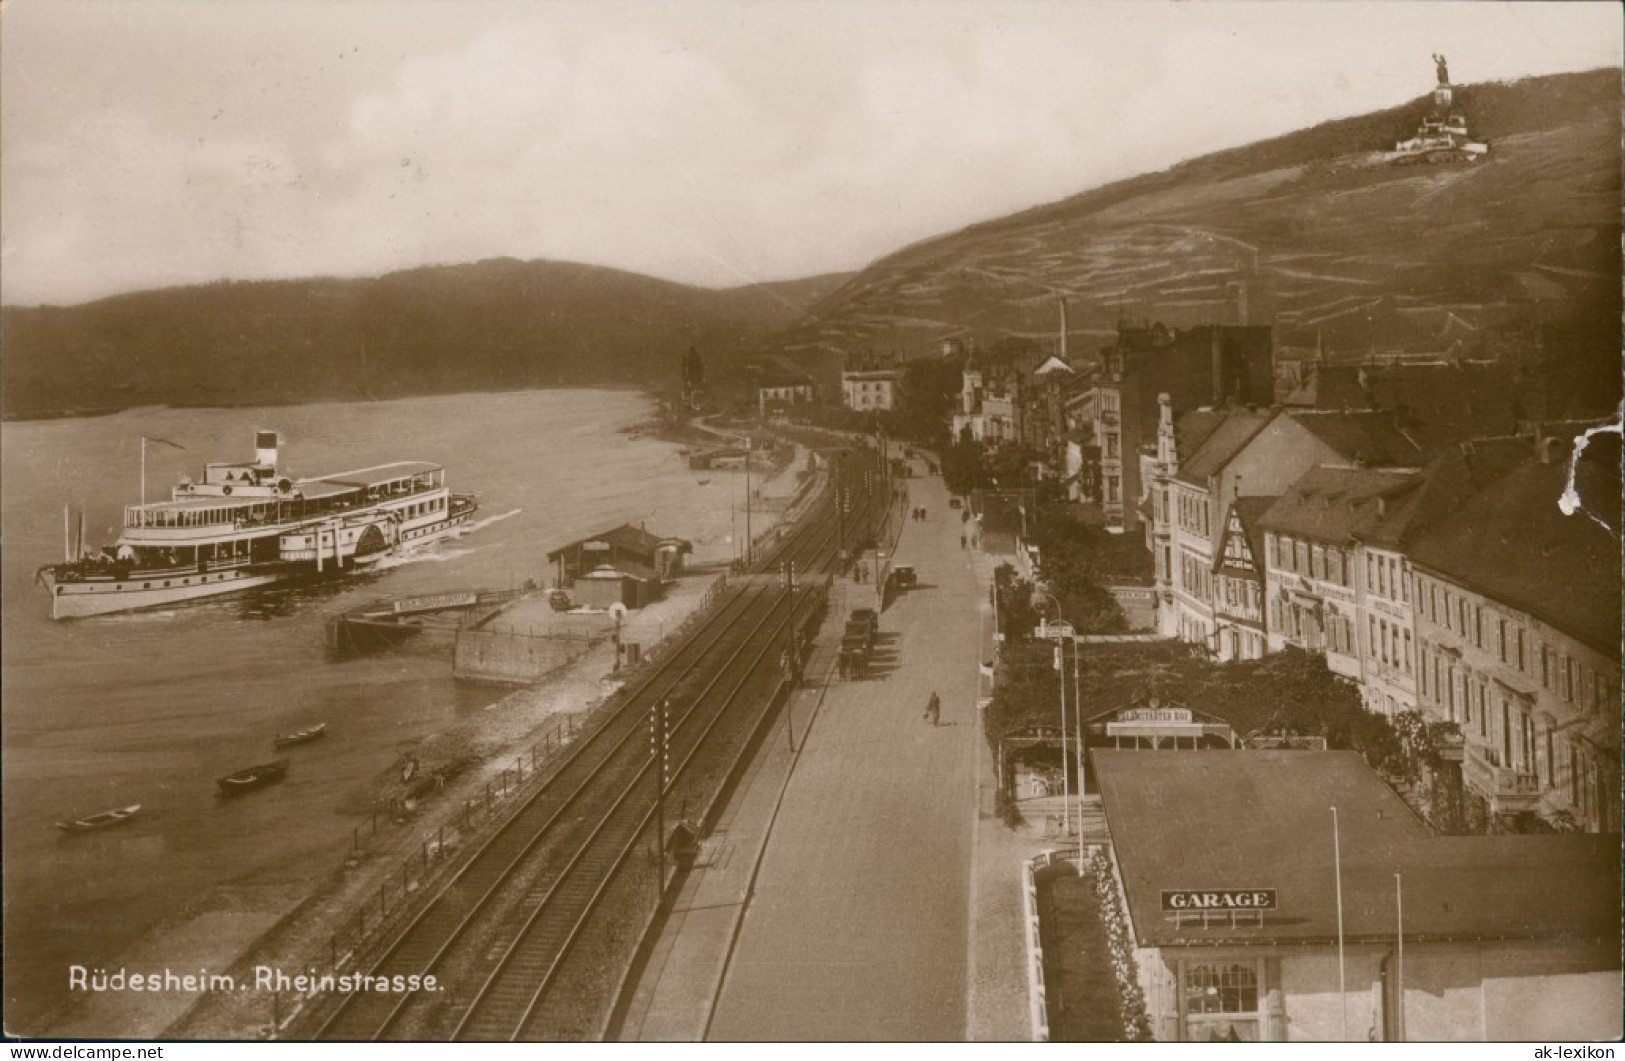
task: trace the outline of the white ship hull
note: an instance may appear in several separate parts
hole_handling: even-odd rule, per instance
[[[319,573],[314,564],[297,564],[281,561],[206,572],[185,571],[137,573],[127,578],[60,579],[53,569],[44,569],[39,576],[51,596],[51,619],[82,618],[169,606],[266,587],[279,582],[306,581],[319,577],[336,577],[356,571],[366,560],[350,559],[337,565],[331,562]],[[403,530],[400,542],[388,555],[399,554],[435,542],[469,521],[473,512],[464,512],[428,525]],[[382,559],[381,554],[366,559]]]
[[[258,588],[296,577],[296,571],[268,572],[245,569],[164,578],[153,575],[116,579],[59,582],[51,572],[41,576],[52,596],[51,619],[82,618],[171,605]]]

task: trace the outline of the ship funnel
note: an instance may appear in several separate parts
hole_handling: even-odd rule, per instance
[[[256,435],[256,463],[270,468],[274,471],[277,465],[279,437],[275,431],[258,431]]]

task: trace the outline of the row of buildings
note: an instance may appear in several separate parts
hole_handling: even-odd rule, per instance
[[[1113,342],[1088,358],[1067,357],[1065,339],[1052,352],[1029,348],[1011,356],[967,350],[953,431],[989,446],[1016,445],[1033,453],[1035,473],[1061,478],[1074,499],[1096,502],[1107,528],[1143,535],[1153,560],[1158,630],[1204,648],[1219,661],[1252,659],[1292,646],[1325,656],[1328,667],[1359,687],[1368,710],[1390,717],[1410,710],[1460,729],[1461,739],[1440,751],[1458,764],[1470,813],[1608,831],[1620,828],[1621,548],[1617,434],[1609,436],[1613,459],[1581,460],[1570,483],[1574,439],[1593,423],[1540,421],[1547,399],[1526,364],[1450,357],[1336,360],[1311,355],[1282,373],[1267,326],[1206,325],[1177,331],[1156,324],[1124,323]],[[1574,488],[1585,503],[1559,506]]]
[[[846,408],[863,413],[887,412],[898,407],[902,390],[905,369],[894,360],[867,354],[848,358],[841,375],[841,402]],[[796,406],[813,404],[818,398],[818,387],[812,376],[786,357],[761,359],[746,369],[751,377],[759,416],[788,416]]]
[[[1270,327],[1209,325],[1174,331],[1160,324],[1123,323],[1114,342],[1092,357],[1070,357],[1064,327],[1058,351],[1049,354],[1035,349],[1001,357],[997,351],[966,350],[959,407],[951,423],[954,439],[971,439],[989,446],[1017,444],[1040,456],[1041,472],[1063,479],[1070,497],[1099,504],[1108,530],[1134,530],[1140,519],[1133,502],[1144,493],[1137,454],[1155,436],[1159,394],[1167,394],[1182,408],[1229,402],[1269,405],[1274,390]]]
[[[1329,668],[1360,687],[1367,709],[1387,716],[1418,710],[1431,721],[1453,723],[1462,740],[1440,750],[1460,765],[1464,792],[1480,815],[1538,817],[1595,831],[1619,830],[1621,666],[1619,478],[1609,460],[1570,462],[1575,436],[1591,424],[1548,425],[1519,434],[1465,441],[1428,454],[1384,413],[1289,409],[1196,410],[1175,420],[1171,401],[1162,401],[1156,455],[1143,460],[1161,633],[1205,647],[1219,661],[1251,659],[1291,645],[1324,656]]]

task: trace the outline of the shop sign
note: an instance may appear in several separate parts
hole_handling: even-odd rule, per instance
[[[1192,714],[1190,708],[1164,707],[1128,708],[1118,713],[1113,722],[1163,722],[1188,724],[1192,722]]]
[[[1223,890],[1162,890],[1161,895],[1161,907],[1163,911],[1208,911],[1271,910],[1276,909],[1276,891],[1272,889],[1227,889]]]

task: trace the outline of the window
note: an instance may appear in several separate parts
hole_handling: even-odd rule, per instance
[[[1387,597],[1389,595],[1388,588],[1388,566],[1386,557],[1379,562],[1378,569],[1378,592],[1379,596]]]
[[[1573,658],[1564,656],[1562,670],[1563,681],[1562,694],[1565,700],[1571,702],[1575,701],[1577,684],[1576,677],[1576,666]]]
[[[1516,666],[1520,673],[1526,672],[1527,666],[1526,643],[1524,630],[1519,626],[1515,631]]]
[[[1327,579],[1340,585],[1348,585],[1345,574],[1342,551],[1338,549],[1329,549],[1327,555]]]
[[[1403,633],[1403,665],[1405,673],[1410,674],[1412,669],[1412,636],[1411,631],[1407,629]]]
[[[1314,545],[1311,549],[1311,565],[1310,569],[1312,577],[1316,579],[1322,579],[1326,578],[1325,557],[1325,551],[1320,545]]]
[[[1295,544],[1295,566],[1298,573],[1303,574],[1310,572],[1309,551],[1308,542],[1298,540]]]
[[[1203,963],[1187,966],[1185,979],[1186,1011],[1191,1014],[1245,1013],[1257,1011],[1258,1006],[1258,987],[1256,966],[1252,962],[1238,963]]]
[[[1207,1042],[1257,1041],[1260,1037],[1260,963],[1255,961],[1189,963],[1183,967],[1181,980],[1182,1008],[1186,1016],[1183,1038],[1188,1041]]]

